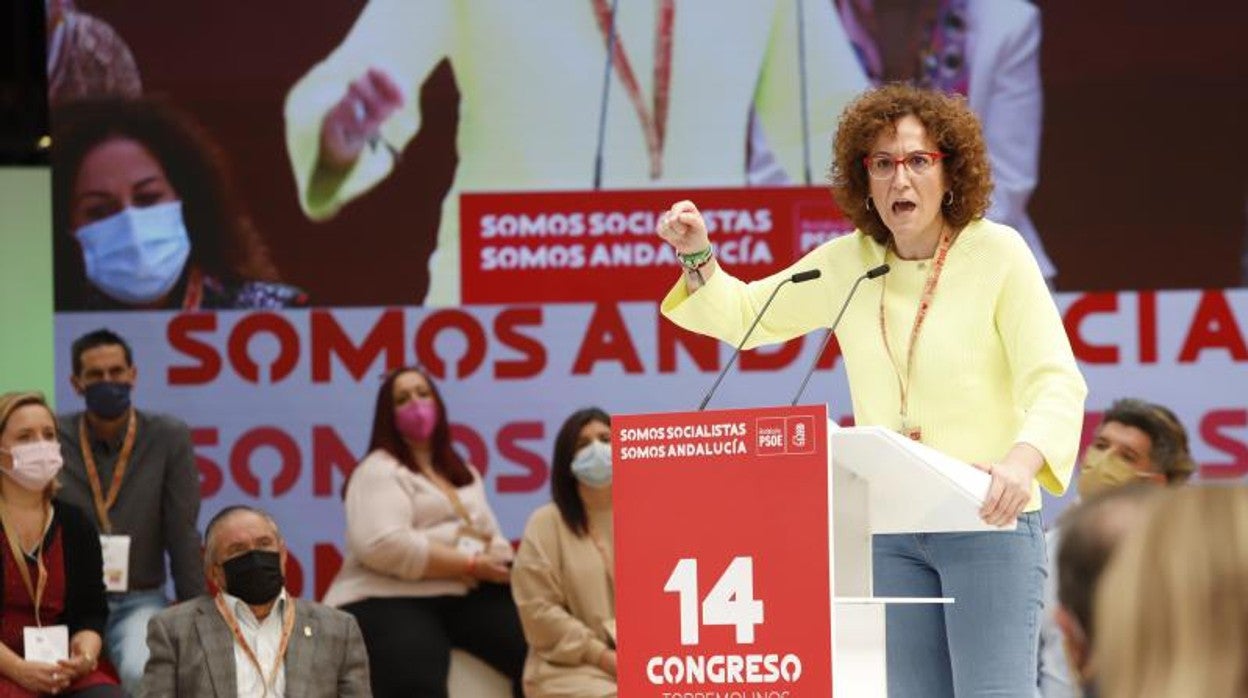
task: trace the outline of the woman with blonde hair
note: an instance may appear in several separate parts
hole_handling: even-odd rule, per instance
[[[1176,489],[1160,502],[1145,525],[1131,535],[1111,562],[1096,592],[1095,622],[1097,633],[1094,655],[1102,694],[1110,698],[1174,698],[1192,696],[1204,698],[1228,698],[1248,696],[1248,487],[1204,487]]]
[[[0,395],[0,525],[5,541],[0,543],[0,673],[0,696],[70,695],[85,698],[110,698],[124,695],[114,679],[99,666],[103,632],[108,614],[102,574],[103,566],[98,532],[81,509],[52,499],[58,488],[56,478],[62,463],[55,418],[43,396],[36,392],[11,392]]]

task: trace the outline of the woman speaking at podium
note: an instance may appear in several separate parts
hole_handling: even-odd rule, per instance
[[[885,263],[891,271],[863,285],[861,297],[848,305],[836,333],[844,357],[856,424],[887,426],[990,473],[991,485],[980,515],[986,523],[1003,526],[1018,521],[1014,531],[877,535],[873,543],[875,595],[894,597],[954,597],[954,605],[893,605],[886,616],[889,696],[1025,696],[1034,692],[1036,643],[1042,605],[1045,554],[1040,515],[1040,485],[1058,495],[1067,487],[1078,447],[1086,389],[1057,310],[1034,258],[1016,230],[983,219],[993,184],[980,124],[961,98],[903,85],[887,85],[861,94],[842,114],[833,145],[832,194],[857,230],[819,246],[783,272],[746,284],[718,266],[703,218],[692,201],[677,202],[661,219],[657,233],[674,247],[684,268],[683,277],[662,301],[662,312],[679,326],[736,344],[775,288],[796,272],[818,269],[820,278],[782,289],[745,347],[781,342],[828,325],[858,278]]]

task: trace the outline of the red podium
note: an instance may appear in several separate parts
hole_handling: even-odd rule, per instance
[[[827,412],[824,405],[615,417],[613,421],[615,540],[620,696],[634,697],[697,694],[775,698],[832,694],[831,586]]]
[[[616,595],[619,694],[628,698],[709,696],[751,698],[789,698],[836,695],[858,698],[887,695],[885,612],[889,604],[954,604],[955,598],[876,598],[872,586],[871,535],[882,533],[996,530],[980,521],[977,513],[988,490],[988,474],[882,427],[839,428],[828,420],[824,405],[615,417],[613,424]]]

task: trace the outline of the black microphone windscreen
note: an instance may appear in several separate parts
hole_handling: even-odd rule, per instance
[[[875,279],[889,272],[891,267],[887,264],[882,264],[866,272],[866,279]]]
[[[794,283],[800,283],[815,279],[820,278],[822,272],[818,269],[811,269],[804,271],[795,273],[789,279]]]

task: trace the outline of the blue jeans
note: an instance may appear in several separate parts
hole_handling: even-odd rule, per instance
[[[948,605],[897,605],[888,607],[886,619],[889,698],[964,698],[984,696],[1026,697],[1034,694],[1036,682],[1036,656],[1046,568],[1046,550],[1039,511],[1020,515],[1016,531],[877,535],[873,539],[874,593],[878,596],[907,597],[953,597],[956,602]]]
[[[111,660],[118,672],[123,687],[129,695],[137,697],[149,651],[146,643],[148,620],[169,604],[163,590],[157,589],[148,591],[135,591],[108,595],[109,616],[104,639],[105,647]]]

